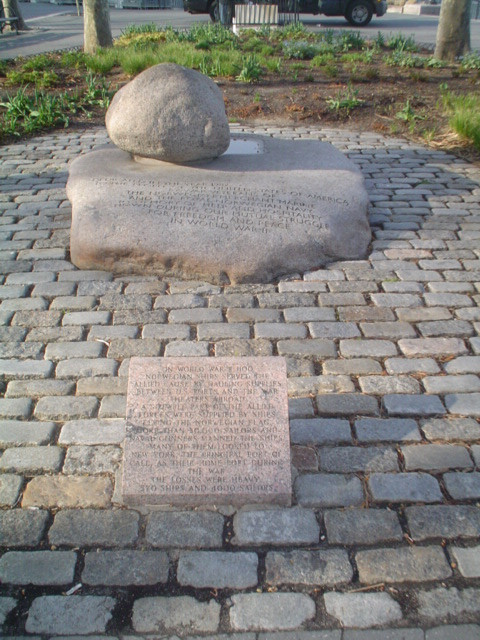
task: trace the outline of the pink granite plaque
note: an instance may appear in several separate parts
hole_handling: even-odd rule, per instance
[[[127,423],[122,491],[124,501],[129,504],[162,504],[181,505],[271,503],[289,506],[291,499],[291,479],[286,367],[285,359],[277,357],[226,358],[131,358],[127,397]]]

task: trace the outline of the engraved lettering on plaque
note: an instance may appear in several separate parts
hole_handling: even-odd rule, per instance
[[[297,192],[286,192],[281,194],[272,189],[199,182],[184,183],[172,181],[163,183],[139,178],[120,181],[113,178],[100,178],[93,181],[97,188],[119,186],[119,193],[111,202],[114,208],[132,207],[147,214],[153,213],[167,219],[170,223],[192,228],[199,227],[218,228],[233,232],[256,232],[267,233],[271,229],[290,230],[298,226],[327,230],[330,226],[316,214],[317,207],[326,202],[342,207],[349,207],[350,203],[342,197],[322,194],[308,194]]]
[[[251,502],[272,502],[278,504],[289,504],[291,490],[288,415],[285,362],[282,358],[131,358],[127,399],[127,432],[125,446],[123,493],[125,501],[132,503],[202,504],[213,503],[241,504]]]

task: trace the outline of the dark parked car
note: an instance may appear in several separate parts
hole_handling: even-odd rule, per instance
[[[344,16],[349,23],[357,27],[367,26],[374,14],[379,17],[385,14],[387,7],[387,0],[297,0],[298,13],[322,14],[329,16]],[[184,6],[184,10],[193,13],[209,13],[212,20],[217,22],[218,18],[218,0],[183,0]],[[283,9],[279,7],[281,13]]]

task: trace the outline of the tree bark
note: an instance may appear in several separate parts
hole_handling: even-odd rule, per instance
[[[223,26],[228,28],[232,26],[233,12],[233,0],[218,0],[219,4],[218,6],[219,8],[220,24]]]
[[[453,62],[457,57],[465,54],[470,51],[470,16],[471,0],[442,0],[440,14],[439,25],[437,31],[435,52],[433,56],[437,59]]]
[[[17,0],[3,0],[3,5],[4,9],[5,17],[18,17],[18,29],[23,31],[30,29],[25,23],[18,4]]]
[[[83,6],[84,14],[84,51],[87,53],[94,53],[100,47],[107,47],[112,46],[113,42],[111,31],[110,22],[108,0],[84,0]]]

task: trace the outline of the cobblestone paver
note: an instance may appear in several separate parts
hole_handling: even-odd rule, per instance
[[[480,638],[480,272],[480,169],[449,154],[376,134],[308,128],[280,129],[271,127],[255,130],[268,135],[329,140],[362,169],[370,196],[371,248],[364,260],[338,262],[270,284],[234,286],[77,270],[68,259],[71,208],[64,192],[69,161],[108,141],[103,129],[48,135],[2,148],[0,219],[0,634],[8,638],[78,638],[224,640],[458,640]],[[119,483],[125,424],[125,398],[129,358],[137,356],[285,356],[288,366],[294,491],[292,508],[138,509],[121,505]]]

